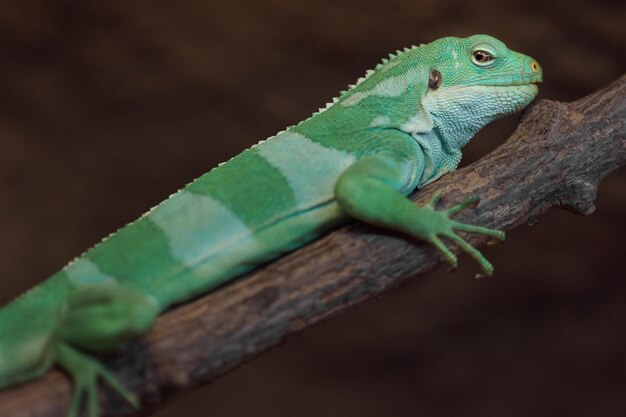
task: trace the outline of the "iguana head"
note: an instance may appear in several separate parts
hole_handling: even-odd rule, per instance
[[[466,38],[446,37],[418,47],[407,48],[391,55],[348,90],[339,97],[336,111],[353,112],[356,116],[347,118],[351,122],[362,121],[370,127],[399,129],[410,134],[427,134],[434,130],[447,145],[459,149],[483,126],[500,117],[521,110],[533,100],[538,91],[537,83],[542,82],[542,69],[533,58],[508,49],[502,42],[488,35],[476,35]]]
[[[425,46],[431,53],[424,55],[430,57],[427,67],[429,80],[427,88],[423,91],[422,104],[425,110],[445,138],[461,147],[483,126],[500,117],[519,111],[530,103],[538,93],[537,83],[542,82],[542,70],[537,61],[530,57],[509,49],[500,41],[488,35],[475,35],[467,38],[443,38]]]

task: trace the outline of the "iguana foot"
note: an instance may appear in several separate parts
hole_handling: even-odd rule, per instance
[[[456,231],[461,231],[486,235],[501,241],[505,240],[505,233],[499,230],[478,226],[468,224],[456,221],[450,218],[461,211],[479,201],[479,196],[472,196],[468,197],[460,203],[453,206],[447,209],[439,211],[434,210],[441,197],[441,192],[437,191],[433,196],[429,202],[424,208],[430,211],[424,220],[427,232],[420,237],[432,244],[440,251],[448,263],[455,269],[458,263],[457,258],[441,240],[442,237],[450,240],[475,259],[480,265],[484,275],[489,276],[493,275],[493,267],[489,261],[476,249],[464,239],[457,234]]]
[[[89,356],[80,352],[69,346],[60,343],[57,352],[57,362],[69,375],[74,383],[74,390],[72,402],[67,417],[79,417],[81,406],[84,400],[88,417],[99,417],[98,402],[98,378],[100,378],[111,388],[118,394],[131,406],[137,410],[139,407],[139,402],[135,395],[125,388],[121,384],[101,363]]]

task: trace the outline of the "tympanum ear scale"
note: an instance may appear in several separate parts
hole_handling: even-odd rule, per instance
[[[428,85],[429,89],[435,90],[438,89],[441,83],[441,74],[440,72],[436,70],[432,70],[430,74]]]

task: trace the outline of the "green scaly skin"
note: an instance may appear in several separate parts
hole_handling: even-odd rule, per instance
[[[149,330],[158,314],[172,306],[215,288],[318,237],[341,224],[355,219],[422,239],[434,245],[453,267],[458,261],[441,239],[449,240],[477,260],[485,275],[491,275],[494,269],[480,253],[455,233],[460,230],[504,240],[504,232],[458,222],[450,217],[478,200],[474,196],[447,210],[435,211],[439,193],[424,207],[415,206],[405,196],[457,167],[463,147],[479,129],[493,120],[524,108],[536,96],[542,76],[541,67],[531,58],[508,49],[502,42],[483,34],[467,38],[445,38],[391,55],[346,92],[308,119],[247,150],[200,177],[140,218],[97,244],[53,276],[0,310],[0,389],[40,376],[54,365],[63,368],[74,381],[75,391],[68,417],[78,416],[83,405],[89,417],[98,417],[97,379],[107,383],[134,407],[139,402],[92,355],[116,350],[126,341]]]

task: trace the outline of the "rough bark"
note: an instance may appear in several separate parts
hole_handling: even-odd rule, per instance
[[[215,379],[265,350],[282,342],[290,335],[437,267],[444,261],[427,245],[360,224],[354,224],[343,228],[215,292],[172,310],[162,316],[149,334],[132,343],[120,354],[107,359],[106,363],[141,399],[145,410],[156,407],[174,394]],[[592,214],[599,180],[626,163],[625,117],[626,113],[626,75],[612,84],[576,102],[565,103],[543,100],[532,105],[524,114],[515,132],[502,146],[475,163],[448,175],[412,197],[420,204],[425,202],[437,188],[443,191],[442,207],[450,205],[471,194],[479,194],[482,199],[478,206],[456,216],[463,221],[506,230],[533,219],[553,207],[567,208],[581,214]],[[37,380],[0,393],[0,416],[59,417],[66,412],[71,397],[71,385],[65,376],[55,370]],[[131,413],[115,396],[105,389],[101,401],[103,415],[123,415]],[[472,234],[467,240],[476,245],[484,244],[485,238]]]

